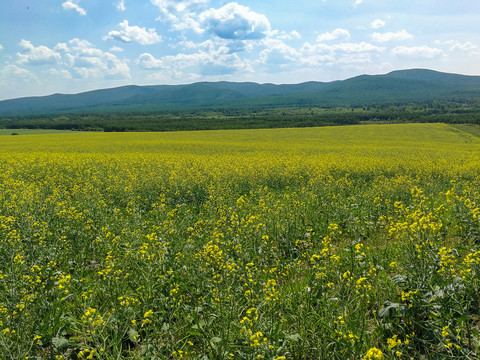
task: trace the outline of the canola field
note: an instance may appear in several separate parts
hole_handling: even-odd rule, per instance
[[[0,359],[366,359],[475,359],[479,356],[480,295],[480,139],[447,125],[406,124],[295,129],[215,131],[167,133],[88,133],[0,136]]]

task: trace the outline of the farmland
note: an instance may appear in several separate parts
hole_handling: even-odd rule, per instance
[[[444,124],[392,124],[293,129],[235,130],[158,133],[72,133],[0,137],[0,348],[4,359],[380,359],[478,358],[480,311],[480,138]]]

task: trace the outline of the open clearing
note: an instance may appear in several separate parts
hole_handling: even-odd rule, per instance
[[[0,135],[35,135],[54,134],[71,133],[71,131],[61,130],[38,129],[0,129]]]

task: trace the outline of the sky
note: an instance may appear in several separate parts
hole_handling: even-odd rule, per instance
[[[128,85],[184,84],[202,81],[251,81],[261,83],[292,83],[340,80],[363,74],[383,74],[397,69],[420,68],[471,75],[480,75],[480,0],[306,0],[240,1],[196,0],[5,0],[0,2],[0,100],[28,96],[39,96],[57,93],[77,93],[90,90]]]

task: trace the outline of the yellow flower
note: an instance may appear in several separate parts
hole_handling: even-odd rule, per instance
[[[374,348],[369,349],[365,355],[362,359],[363,360],[380,360],[384,359],[384,355],[383,355],[382,351],[377,348],[373,347]]]
[[[388,347],[390,350],[399,345],[401,345],[401,340],[397,339],[397,335],[395,335],[391,338],[387,339]]]

